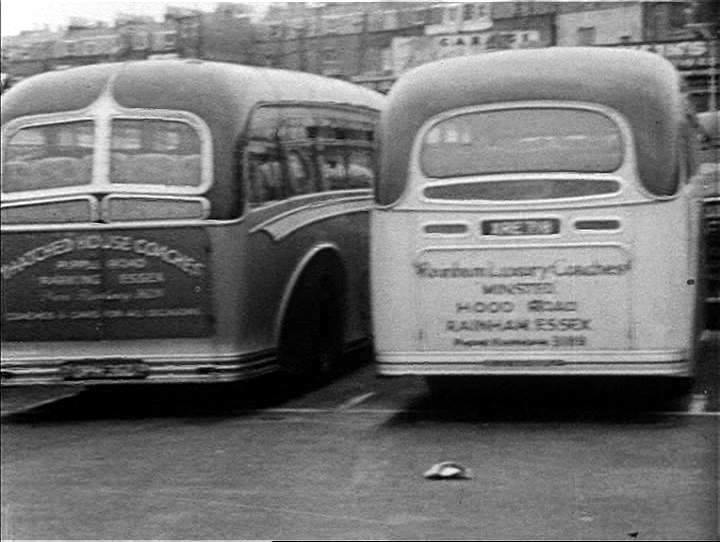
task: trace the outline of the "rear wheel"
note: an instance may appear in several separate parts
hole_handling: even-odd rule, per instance
[[[316,258],[304,271],[292,295],[281,333],[279,358],[283,373],[291,379],[291,383],[303,386],[313,386],[324,382],[337,373],[343,353],[344,323],[344,282],[342,268],[336,258],[326,256]]]
[[[438,397],[443,397],[452,394],[454,385],[457,384],[457,378],[445,376],[426,376],[424,379],[427,387],[431,395]]]

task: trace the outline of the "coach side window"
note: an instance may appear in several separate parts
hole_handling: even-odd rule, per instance
[[[282,170],[279,158],[275,152],[248,152],[248,165],[249,187],[248,201],[251,207],[255,207],[284,199],[285,195],[282,176]]]
[[[296,149],[285,152],[285,161],[289,183],[290,195],[302,195],[312,193],[316,191],[311,172],[308,159],[302,149]]]
[[[348,161],[348,188],[355,189],[372,188],[374,184],[374,165],[371,151],[367,150],[354,150],[349,154]]]
[[[248,181],[247,200],[251,208],[292,197],[319,192],[370,188],[374,181],[372,124],[366,113],[338,107],[323,107],[310,104],[276,104],[259,107],[253,114],[249,129],[249,139],[245,151],[245,166],[244,171]]]
[[[281,120],[278,133],[284,170],[287,180],[286,197],[290,197],[309,194],[317,191],[315,174],[312,167],[312,142],[309,137],[309,127],[314,124],[314,108],[293,105],[291,106],[278,106]]]
[[[284,199],[285,194],[278,137],[279,123],[277,109],[270,107],[261,107],[254,112],[249,127],[249,141],[245,150],[246,174],[248,182],[248,189],[247,200],[250,207],[256,207]]]
[[[373,145],[372,125],[367,117],[357,112],[341,110],[326,111],[326,117],[322,119],[322,125],[317,128],[317,159],[324,190],[370,189],[374,182]]]
[[[323,190],[339,190],[347,188],[347,163],[342,149],[326,147],[319,155],[319,164],[321,175]]]

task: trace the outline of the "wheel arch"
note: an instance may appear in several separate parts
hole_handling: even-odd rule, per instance
[[[274,336],[275,344],[279,346],[282,339],[283,328],[287,318],[294,294],[300,284],[306,270],[315,262],[322,258],[327,257],[335,260],[341,273],[343,285],[346,289],[347,285],[346,265],[339,248],[335,243],[322,243],[314,246],[304,254],[302,258],[298,261],[285,286],[274,322]]]

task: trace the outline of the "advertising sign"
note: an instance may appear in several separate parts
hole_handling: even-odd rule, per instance
[[[705,69],[713,66],[717,66],[718,61],[717,58],[713,59],[712,48],[712,41],[695,40],[693,41],[661,42],[652,42],[634,43],[614,45],[613,46],[647,51],[659,54],[667,59],[674,64],[677,68],[682,70],[689,69]]]
[[[490,31],[432,36],[404,37],[393,38],[392,42],[393,62],[394,73],[399,74],[425,63],[452,57],[471,55],[496,50],[536,47],[550,45],[543,41],[540,30],[513,30],[511,31]]]
[[[10,341],[95,340],[209,336],[213,332],[207,233],[199,228],[87,232],[3,233],[2,254],[2,339]]]

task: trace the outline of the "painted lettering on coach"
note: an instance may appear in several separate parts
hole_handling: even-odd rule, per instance
[[[0,270],[3,279],[10,279],[22,271],[48,259],[74,252],[93,250],[130,252],[134,254],[160,259],[164,262],[175,266],[190,275],[198,277],[202,275],[205,264],[185,254],[180,250],[153,240],[122,235],[83,234],[75,236],[70,236],[42,245],[31,248],[7,262],[3,261]],[[68,262],[59,262],[60,269]]]
[[[208,336],[212,331],[212,308],[207,255],[209,242],[205,230],[188,228],[167,231],[141,230],[130,232],[95,233],[79,232],[49,233],[9,233],[3,238],[1,267],[3,340],[86,340]]]
[[[510,348],[541,349],[614,348],[627,339],[629,278],[632,271],[632,260],[623,250],[613,247],[528,249],[519,254],[513,251],[493,250],[428,250],[413,263],[413,273],[418,284],[417,290],[421,299],[424,331],[422,336],[430,349],[506,349]]]

